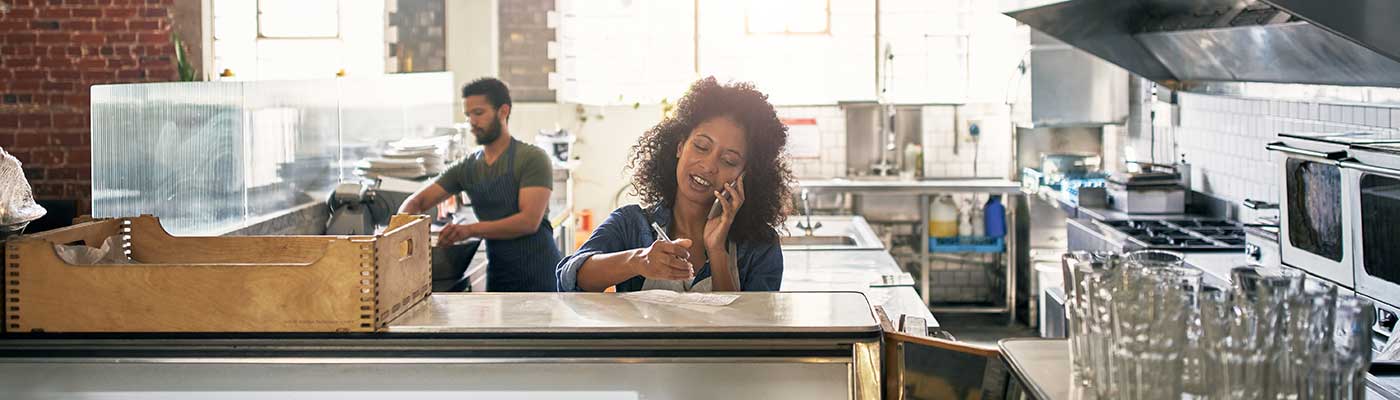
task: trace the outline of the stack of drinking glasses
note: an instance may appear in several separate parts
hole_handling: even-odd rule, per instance
[[[1105,399],[1355,399],[1364,398],[1365,374],[1371,361],[1370,330],[1375,315],[1369,300],[1340,293],[1328,282],[1308,278],[1294,270],[1246,266],[1231,271],[1232,287],[1224,288],[1203,285],[1201,270],[1185,266],[1180,252],[1145,250],[1124,254],[1074,252],[1062,258],[1068,297],[1069,335],[1074,382],[1088,392]]]

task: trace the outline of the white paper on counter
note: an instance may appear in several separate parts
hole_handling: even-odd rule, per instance
[[[620,295],[630,300],[666,304],[695,305],[720,307],[729,305],[739,297],[738,295],[728,294],[698,293],[682,293],[666,290],[644,290],[646,291],[628,292]]]

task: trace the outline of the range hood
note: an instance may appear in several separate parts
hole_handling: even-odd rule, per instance
[[[1172,89],[1185,90],[1206,82],[1262,82],[1331,85],[1400,87],[1400,1],[1389,0],[1003,0],[1007,15],[1048,35]]]

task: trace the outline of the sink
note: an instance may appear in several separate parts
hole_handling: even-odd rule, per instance
[[[812,216],[811,220],[813,224],[820,224],[819,228],[813,230],[809,236],[805,230],[797,228],[798,223],[807,221],[804,216],[788,216],[780,241],[782,249],[786,251],[820,251],[843,250],[884,250],[883,244],[863,217],[850,215],[840,216]]]
[[[781,245],[785,247],[790,245],[801,246],[853,246],[858,243],[856,239],[848,236],[785,236],[781,238]]]

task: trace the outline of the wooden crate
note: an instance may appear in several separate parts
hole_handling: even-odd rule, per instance
[[[394,215],[389,228],[379,235],[325,236],[173,237],[151,215],[131,218],[93,220],[56,230],[13,238],[5,243],[5,325],[7,332],[374,332],[430,294],[429,222],[425,216]],[[86,244],[97,248],[111,235],[120,235],[133,263],[76,265],[62,261],[54,245]]]

